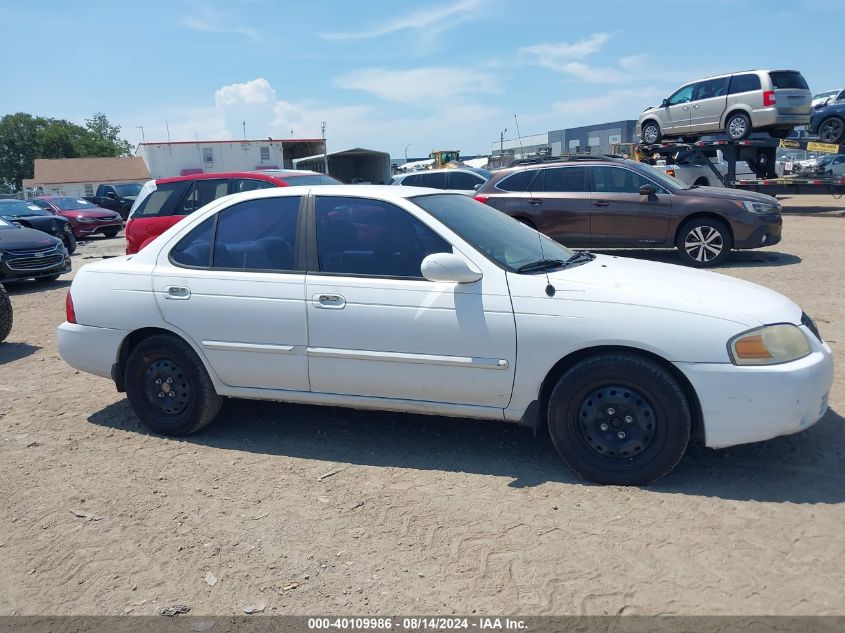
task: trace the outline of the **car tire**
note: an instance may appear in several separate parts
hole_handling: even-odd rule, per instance
[[[752,130],[751,121],[750,117],[744,112],[734,112],[725,120],[725,131],[729,139],[735,141],[742,140],[748,137]]]
[[[112,238],[116,237],[119,232],[119,229],[108,229],[103,231],[103,235],[107,238]]]
[[[60,278],[61,273],[45,276],[35,278],[35,281],[39,283],[51,283],[56,281]]]
[[[698,177],[700,178],[696,179],[693,185],[698,186],[709,186],[709,180],[705,177]]]
[[[716,266],[727,258],[732,248],[732,237],[729,227],[724,221],[709,217],[700,217],[692,220],[684,224],[678,232],[676,243],[676,247],[683,263],[690,266],[702,268]]]
[[[818,128],[818,137],[820,141],[833,144],[842,144],[845,139],[845,120],[836,116],[831,116],[821,122]]]
[[[652,120],[649,120],[644,123],[641,130],[641,141],[645,144],[655,144],[660,142],[662,138],[662,133],[657,122]]]
[[[4,341],[7,338],[11,331],[13,323],[13,311],[10,299],[3,285],[0,283],[0,342]]]
[[[795,128],[790,127],[786,128],[780,128],[769,130],[769,136],[776,139],[787,139],[794,129]]]
[[[570,468],[586,479],[601,484],[641,486],[649,484],[671,472],[685,453],[691,434],[692,417],[689,404],[678,381],[663,367],[651,359],[634,354],[619,352],[608,352],[589,357],[575,364],[558,381],[550,396],[547,413],[550,436],[559,455]]]
[[[201,360],[190,346],[179,338],[169,335],[156,335],[143,340],[130,353],[125,365],[124,382],[128,399],[137,416],[152,430],[164,435],[183,436],[195,433],[210,423],[218,415],[222,402]]]
[[[73,254],[77,248],[77,241],[71,229],[68,227],[63,231],[62,240],[69,254]]]

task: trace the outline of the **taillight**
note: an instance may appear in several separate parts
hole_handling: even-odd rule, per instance
[[[676,175],[676,173],[674,169],[666,169],[665,173],[670,176],[673,177],[677,176]]]
[[[482,203],[486,204],[489,199],[489,196],[481,195],[475,195],[477,196],[473,196],[473,199]]]
[[[77,324],[74,306],[72,298],[70,291],[67,292],[66,299],[66,320],[68,323]]]
[[[765,91],[763,94],[763,102],[764,106],[772,106],[776,104],[776,96],[774,91]]]

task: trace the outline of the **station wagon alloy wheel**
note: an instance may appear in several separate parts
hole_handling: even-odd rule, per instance
[[[720,256],[724,248],[724,239],[721,233],[715,228],[711,226],[697,226],[690,231],[685,238],[684,243],[684,248],[690,258],[702,263],[708,263]]]

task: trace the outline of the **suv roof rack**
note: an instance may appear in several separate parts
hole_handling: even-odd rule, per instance
[[[592,154],[578,154],[574,155],[566,155],[554,157],[550,156],[543,156],[513,160],[507,167],[513,167],[523,165],[550,163],[585,161],[605,161],[624,160],[623,156],[612,154],[590,155]]]

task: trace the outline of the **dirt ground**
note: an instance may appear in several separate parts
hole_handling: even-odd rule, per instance
[[[220,419],[201,434],[181,441],[154,435],[141,425],[109,381],[74,371],[58,358],[55,329],[63,319],[67,279],[46,287],[31,283],[10,287],[16,323],[0,359],[0,614],[152,614],[177,602],[192,606],[192,614],[240,614],[245,606],[265,606],[264,614],[845,614],[845,427],[842,415],[845,410],[845,218],[787,216],[781,245],[736,256],[720,272],[765,284],[791,297],[815,318],[836,356],[837,372],[828,414],[812,429],[793,436],[717,451],[694,446],[672,475],[646,490],[593,486],[578,479],[558,461],[548,440],[508,424],[228,400]],[[74,268],[105,253],[121,253],[121,238],[88,242],[74,256]],[[637,255],[674,263],[671,253]]]

